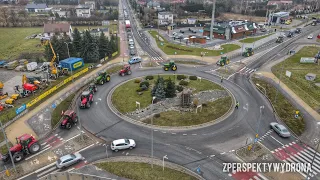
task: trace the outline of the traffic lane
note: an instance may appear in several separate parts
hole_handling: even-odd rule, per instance
[[[293,136],[289,137],[286,138],[282,137],[272,130],[268,131],[270,132],[264,134],[261,136],[260,137],[261,140],[259,142],[266,146],[268,149],[272,151],[276,149],[284,146],[288,144],[296,141],[297,139],[294,137]]]

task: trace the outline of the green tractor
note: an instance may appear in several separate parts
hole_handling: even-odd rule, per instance
[[[172,71],[176,71],[177,70],[177,66],[175,65],[174,61],[170,61],[169,63],[164,64],[163,68],[164,68],[165,71],[168,71],[170,68]]]
[[[242,55],[243,56],[248,57],[253,55],[254,53],[253,48],[247,48],[249,47],[245,48],[245,50]]]
[[[220,60],[217,61],[217,65],[220,66],[228,65],[230,61],[230,59],[226,56],[222,56]]]
[[[95,80],[95,84],[99,84],[102,85],[106,82],[109,82],[111,78],[110,79],[110,75],[106,72],[100,72],[99,75]]]

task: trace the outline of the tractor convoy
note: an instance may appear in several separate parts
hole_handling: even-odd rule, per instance
[[[244,53],[243,51],[242,56],[247,57],[254,55],[254,51],[253,48],[246,47]]]
[[[107,82],[109,82],[111,78],[110,79],[110,75],[106,72],[100,72],[98,76],[95,80],[95,84],[99,84],[102,85]]]
[[[163,65],[163,69],[166,71],[170,70],[171,68],[172,71],[176,71],[177,69],[177,67],[174,61],[171,60],[170,62]]]
[[[78,121],[78,117],[74,111],[72,110],[67,110],[64,112],[62,112],[62,120],[60,126],[63,129],[68,129],[68,130],[72,128],[72,126],[76,124]]]

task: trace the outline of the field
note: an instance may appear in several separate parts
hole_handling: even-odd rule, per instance
[[[168,41],[160,35],[160,37],[164,40],[163,42],[159,41],[157,37],[158,33],[155,31],[149,31],[149,32],[153,37],[156,41],[158,46],[162,51],[168,55],[175,55],[175,53],[176,51],[177,55],[191,55],[200,56],[201,54],[201,52],[209,52],[205,54],[207,55],[205,56],[217,56],[221,55],[221,52],[225,53],[233,51],[240,48],[241,47],[235,44],[230,44],[222,45],[220,46],[224,49],[222,50],[210,50],[202,48],[194,48],[180,45],[168,43]],[[160,44],[163,43],[163,45]]]
[[[320,83],[320,66],[316,64],[300,64],[300,57],[313,57],[320,49],[319,47],[314,47],[310,46],[303,48],[298,52],[284,61],[272,67],[272,71],[279,79],[282,72],[281,81],[289,87],[296,94],[308,104],[312,108],[320,113],[320,87],[316,86],[315,83]],[[309,73],[313,73],[317,76],[314,82],[307,81],[304,76]],[[284,75],[286,71],[290,71],[292,74],[290,78]],[[281,69],[283,65],[283,71]]]

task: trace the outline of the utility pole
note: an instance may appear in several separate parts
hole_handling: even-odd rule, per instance
[[[213,0],[213,3],[212,16],[210,30],[210,40],[214,39],[213,38],[213,31],[214,19],[215,15],[214,17],[215,12],[215,8],[216,0]]]
[[[152,160],[151,165],[152,169],[153,167],[153,131],[154,131],[151,127],[151,141],[152,139],[151,146],[151,162]],[[155,95],[152,99],[152,106],[151,110],[152,108],[151,114],[152,118],[151,116],[151,126],[153,126],[153,113],[152,115],[154,108],[153,110],[154,106],[153,108],[154,104],[154,100],[156,99]]]
[[[8,150],[11,161],[15,172],[17,172],[16,169],[15,163],[14,163],[11,151],[10,152],[10,147],[9,146],[7,137],[5,132],[3,128],[2,121],[0,121],[1,130],[2,130],[4,138],[5,138],[6,145]],[[7,117],[8,119],[8,116]]]

